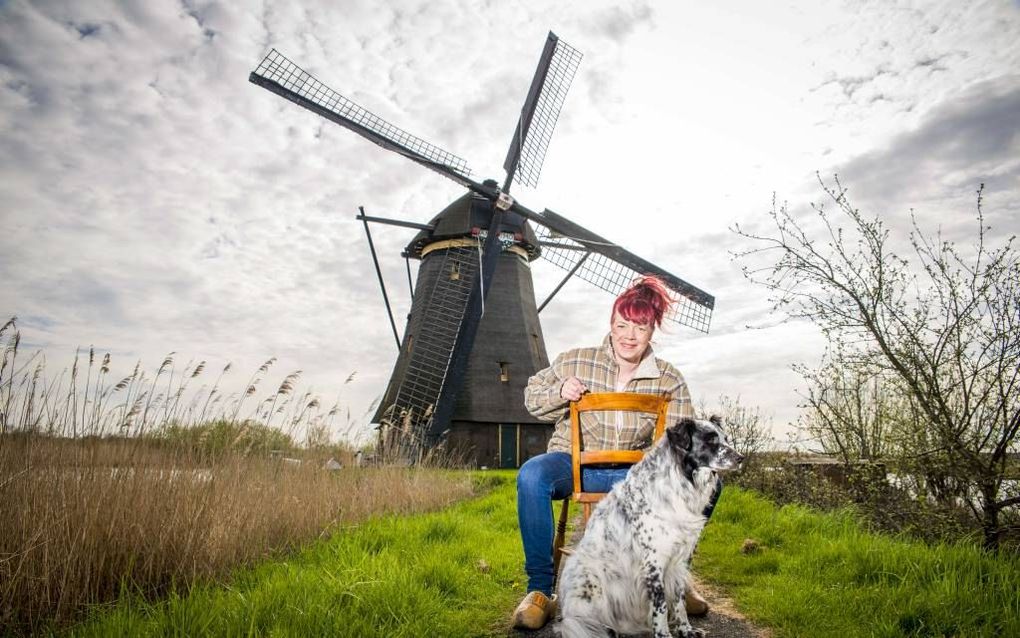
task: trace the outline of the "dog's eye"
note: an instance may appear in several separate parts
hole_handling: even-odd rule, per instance
[[[711,431],[705,438],[707,444],[713,444],[717,443],[719,438],[717,433]]]

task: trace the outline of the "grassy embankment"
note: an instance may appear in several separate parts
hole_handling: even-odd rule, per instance
[[[1020,636],[1020,556],[1010,553],[988,554],[972,543],[930,545],[914,540],[867,533],[850,511],[823,514],[795,505],[779,507],[751,492],[728,489],[700,543],[695,565],[699,574],[728,591],[744,613],[772,629],[775,636],[850,637],[947,636]],[[743,546],[748,537],[757,543],[757,549]]]
[[[507,636],[509,613],[524,590],[511,473],[496,473],[501,483],[492,493],[436,513],[379,519],[345,530],[290,559],[238,572],[229,587],[201,586],[189,594],[154,604],[130,599],[73,632],[77,636],[150,635],[197,635],[470,636]],[[989,556],[971,545],[933,546],[864,533],[850,514],[819,514],[793,505],[779,508],[752,493],[728,489],[699,547],[695,568],[700,575],[731,593],[740,609],[761,624],[772,628],[775,636],[1020,636],[1020,559],[1014,556]],[[757,540],[757,551],[741,552],[745,538]]]

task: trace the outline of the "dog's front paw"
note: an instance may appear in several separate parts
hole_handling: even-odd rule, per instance
[[[679,638],[705,638],[706,633],[703,629],[695,628],[688,624],[679,625],[673,628],[675,635]]]

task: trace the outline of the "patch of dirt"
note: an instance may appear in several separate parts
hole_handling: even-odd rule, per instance
[[[755,626],[736,610],[732,601],[711,585],[695,577],[696,588],[709,603],[711,609],[705,617],[691,617],[691,623],[694,627],[704,629],[708,638],[771,638],[771,633],[768,629]],[[543,629],[532,631],[509,630],[508,638],[557,638],[551,621]],[[630,635],[622,638],[647,638],[650,634]],[[513,611],[509,609],[508,616]]]
[[[692,619],[692,626],[706,630],[706,635],[712,638],[771,638],[771,632],[766,628],[755,626],[738,611],[731,600],[710,584],[695,577],[694,582],[699,593],[709,602],[710,610],[706,617]]]

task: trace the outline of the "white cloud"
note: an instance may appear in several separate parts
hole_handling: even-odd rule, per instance
[[[982,180],[988,183],[988,211],[1004,230],[1017,222],[1016,68],[1020,68],[1020,21],[1016,4],[932,2],[909,8],[897,4],[820,2],[808,5],[570,2],[523,6],[484,2],[48,3],[0,3],[0,317],[18,314],[25,342],[41,348],[58,369],[78,345],[111,350],[124,369],[140,358],[154,368],[170,350],[219,366],[233,360],[238,382],[271,355],[281,372],[302,369],[306,382],[331,395],[353,369],[360,373],[343,391],[357,415],[382,391],[396,353],[357,212],[424,222],[461,193],[458,187],[250,84],[246,77],[269,47],[275,47],[330,86],[401,127],[465,158],[478,178],[502,176],[500,166],[546,33],[551,28],[585,55],[558,125],[539,189],[514,191],[529,208],[551,208],[710,291],[719,299],[712,336],[681,331],[660,336],[660,350],[681,363],[695,392],[741,394],[788,421],[795,401],[789,363],[814,360],[819,346],[809,327],[784,325],[748,333],[744,325],[770,325],[762,292],[746,285],[728,253],[737,247],[729,225],[761,221],[774,191],[796,203],[820,196],[812,173],[839,169],[858,198],[877,213],[924,206],[932,218],[948,223]],[[601,339],[611,298],[581,282],[570,282],[542,315],[550,352]],[[374,226],[373,235],[398,319],[410,305],[403,260],[397,256],[412,232]],[[536,264],[536,292],[541,301],[559,281],[561,270]]]
[[[930,111],[917,127],[894,136],[885,144],[848,162],[838,170],[843,180],[861,194],[858,204],[905,217],[904,212],[913,206],[925,220],[936,219],[949,231],[947,238],[967,238],[974,232],[973,215],[976,199],[974,193],[980,183],[985,185],[986,221],[993,224],[994,235],[1013,234],[1020,225],[1020,206],[1014,198],[1020,181],[1020,75],[1006,75],[971,85],[957,94],[949,94],[946,100]]]

